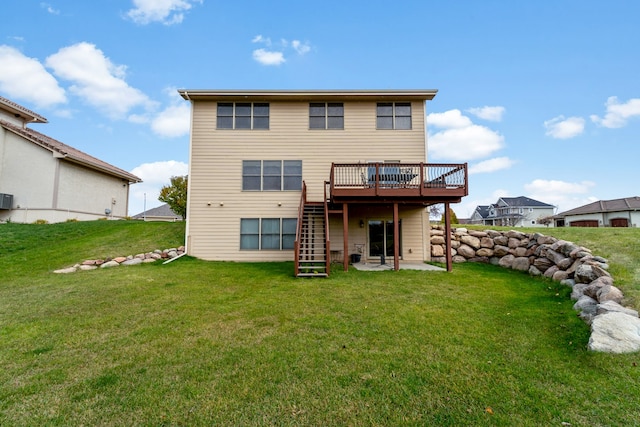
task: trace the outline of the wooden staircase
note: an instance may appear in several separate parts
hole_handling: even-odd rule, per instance
[[[297,230],[294,245],[294,254],[295,276],[300,277],[328,277],[330,270],[330,249],[328,215],[328,201],[326,195],[327,182],[325,182],[325,202],[307,202],[306,182],[302,181],[302,190],[298,212]]]
[[[314,203],[310,202],[303,205],[296,257],[297,260],[296,277],[327,277],[329,274],[328,267],[328,253],[326,233],[327,233],[327,226],[325,220],[325,207],[323,203]]]

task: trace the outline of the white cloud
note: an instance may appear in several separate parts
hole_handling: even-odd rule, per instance
[[[48,107],[67,102],[65,91],[61,88],[56,80],[37,59],[27,57],[15,48],[5,45],[0,45],[0,90],[9,97],[31,102],[40,107]]]
[[[271,45],[271,41],[270,38],[266,38],[261,35],[257,35],[252,39],[252,43],[262,43],[266,45],[266,46],[270,46]]]
[[[273,51],[268,51],[261,48],[253,51],[253,56],[254,60],[255,60],[263,65],[279,65],[286,62],[283,52]]]
[[[542,202],[554,205],[559,207],[558,212],[564,211],[596,200],[594,198],[585,196],[596,183],[589,181],[585,181],[574,183],[556,180],[537,179],[524,186],[529,197]]]
[[[181,104],[173,105],[169,106],[162,111],[152,120],[151,127],[154,133],[162,137],[170,138],[183,136],[189,134],[190,126],[190,104],[185,102]]]
[[[502,117],[505,112],[505,108],[501,106],[483,106],[485,107],[471,108],[466,111],[482,119],[490,121],[498,122],[502,120]]]
[[[619,128],[625,126],[630,118],[640,117],[640,98],[633,98],[624,103],[620,103],[617,97],[613,96],[607,99],[606,106],[606,114],[602,119],[596,115],[591,115],[590,117],[593,122],[601,126],[608,128]]]
[[[113,64],[96,45],[84,42],[77,44],[63,48],[46,59],[46,65],[51,68],[58,77],[73,82],[69,90],[89,104],[106,114],[112,118],[121,118],[125,116],[133,109],[137,107],[151,109],[156,105],[143,92],[128,85],[124,79],[127,66]]]
[[[494,172],[500,170],[509,169],[515,162],[507,157],[498,157],[483,161],[469,167],[468,174],[487,173]]]
[[[474,123],[467,117],[462,115],[460,110],[454,109],[455,110],[450,110],[443,113],[431,113],[427,115],[428,124],[436,127],[443,128],[462,128],[470,126]]]
[[[544,122],[544,125],[547,130],[545,134],[557,139],[568,139],[584,133],[585,121],[582,117],[572,117],[566,118],[562,115]]]
[[[311,50],[311,46],[307,43],[303,43],[298,40],[293,40],[291,44],[291,46],[295,49],[298,54],[303,55],[307,53]]]
[[[253,59],[263,65],[280,65],[286,61],[285,52],[293,50],[300,56],[304,55],[311,51],[311,45],[307,42],[302,42],[299,40],[294,40],[290,42],[282,37],[273,48],[271,38],[258,34],[250,41],[253,43],[259,43],[269,48],[269,49],[260,48],[253,51]]]
[[[184,18],[184,12],[190,10],[195,3],[202,4],[202,0],[133,0],[134,8],[129,10],[125,15],[136,23],[144,25],[154,22],[159,22],[168,25],[177,24],[182,22]]]
[[[131,186],[129,206],[129,215],[133,216],[144,211],[146,198],[146,210],[163,204],[158,199],[159,194],[162,187],[169,184],[171,176],[183,176],[188,174],[188,164],[173,160],[165,161],[150,163],[145,163],[138,166],[130,172],[141,178],[143,182]]]
[[[43,2],[40,3],[41,8],[42,8],[46,9],[48,13],[55,15],[59,15],[60,13],[60,11],[53,8],[50,4]]]
[[[428,135],[428,152],[431,159],[446,159],[452,161],[467,161],[482,158],[490,155],[504,146],[504,137],[497,132],[483,126],[476,125],[467,117],[462,115],[460,111],[456,109],[441,113],[432,113],[427,116],[427,123],[435,127],[445,129]]]

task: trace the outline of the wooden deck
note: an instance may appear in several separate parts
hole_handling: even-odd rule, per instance
[[[353,163],[349,164],[332,164],[329,183],[329,195],[332,203],[386,203],[390,202],[413,203],[459,203],[462,197],[468,195],[468,177],[467,164],[396,163]]]

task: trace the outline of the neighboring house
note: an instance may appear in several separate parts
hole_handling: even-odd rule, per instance
[[[182,216],[177,214],[171,209],[169,205],[166,203],[157,207],[149,209],[132,217],[134,219],[140,219],[146,221],[167,221],[169,222],[182,221]]]
[[[475,208],[474,212],[471,216],[468,223],[472,224],[476,224],[493,225],[487,223],[489,215],[490,205],[479,205]]]
[[[271,91],[267,90],[179,90],[180,95],[192,104],[186,240],[189,255],[209,260],[248,261],[295,261],[296,275],[327,275],[331,259],[343,261],[345,270],[350,259],[373,263],[392,260],[397,270],[400,262],[422,262],[430,259],[430,226],[426,206],[436,203],[458,203],[467,193],[467,164],[426,164],[426,102],[435,96],[436,90]]]
[[[637,227],[640,222],[640,197],[637,196],[633,197],[599,201],[588,204],[557,214],[554,218],[556,226],[560,227],[564,226],[581,227]]]
[[[27,127],[31,123],[48,123],[47,119],[7,99],[0,97],[0,220],[28,223],[38,220],[45,220],[52,223],[65,221],[69,219],[88,220],[104,217],[113,218],[122,218],[127,216],[130,183],[142,182],[138,177]]]
[[[539,218],[553,217],[555,206],[535,200],[524,196],[518,197],[501,197],[495,204],[477,206],[471,218],[473,224],[480,224],[494,226],[527,227],[545,227],[546,225],[538,223]]]

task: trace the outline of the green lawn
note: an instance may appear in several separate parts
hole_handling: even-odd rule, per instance
[[[16,426],[49,425],[453,425],[556,426],[640,425],[640,355],[611,355],[586,352],[589,329],[574,313],[568,287],[497,267],[473,264],[454,265],[454,272],[345,272],[336,267],[329,279],[294,279],[292,263],[254,263],[206,262],[187,257],[165,265],[159,263],[57,275],[50,272],[88,258],[123,255],[182,244],[184,224],[98,221],[50,225],[0,224],[0,362],[0,425]],[[571,238],[612,260],[612,269],[624,279],[624,291],[634,291],[638,249],[616,250],[603,230]],[[636,229],[622,235],[627,248],[640,237]]]

